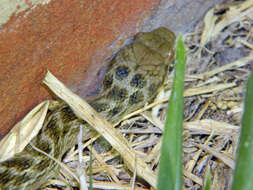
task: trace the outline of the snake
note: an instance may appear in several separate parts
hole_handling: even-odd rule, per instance
[[[127,44],[116,53],[114,55],[109,62],[107,67],[99,89],[99,93],[94,97],[89,99],[88,102],[97,112],[110,122],[114,123],[118,121],[126,115],[141,108],[147,104],[152,103],[162,87],[164,86],[169,71],[172,66],[174,51],[175,36],[173,32],[165,27],[161,27],[149,32],[138,32],[132,39],[131,43]],[[84,136],[88,137],[91,132],[94,131],[88,123],[77,117],[68,105],[62,101],[58,100],[57,103],[50,107],[47,113],[46,118],[40,131],[23,150],[12,157],[0,163],[0,189],[5,190],[20,190],[41,189],[42,185],[47,182],[50,178],[55,178],[59,172],[60,166],[52,159],[33,148],[31,144],[58,160],[62,160],[68,150],[70,150],[77,142],[77,137],[81,124],[84,130]]]

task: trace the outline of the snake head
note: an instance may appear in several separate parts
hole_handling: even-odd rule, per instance
[[[136,34],[132,43],[121,49],[111,60],[105,76],[103,80],[102,91],[101,95],[90,104],[98,111],[104,113],[104,116],[112,121],[114,121],[123,116],[142,107],[146,104],[152,102],[159,92],[164,83],[164,82],[168,75],[169,66],[172,62],[174,53],[173,52],[175,37],[174,33],[166,28],[162,27],[150,32]]]
[[[167,58],[173,56],[173,49],[175,41],[175,34],[170,30],[164,27],[160,27],[150,32],[141,32],[136,34],[135,37],[135,41],[140,42],[151,49],[151,50],[159,52],[159,53],[162,57]]]
[[[174,52],[175,34],[170,30],[164,27],[160,27],[150,32],[140,33],[136,34],[132,48],[135,54],[136,59],[136,72],[139,72],[145,75],[145,79],[148,83],[149,88],[148,91],[150,96],[152,97],[152,94],[156,94],[156,90],[163,84],[168,74],[169,68],[173,67],[174,56]]]

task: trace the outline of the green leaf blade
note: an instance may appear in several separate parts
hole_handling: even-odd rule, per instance
[[[233,183],[232,190],[252,190],[253,188],[253,72],[252,72],[248,80],[244,106],[244,111],[242,121],[242,125],[240,137],[240,140],[237,153],[237,157],[236,168],[234,174],[234,179]]]
[[[183,100],[184,78],[184,71],[186,59],[184,44],[182,40],[182,35],[179,35],[177,42],[176,49],[176,60],[174,76],[174,82],[167,112],[167,116],[165,125],[165,129],[163,135],[162,144],[162,148],[160,161],[160,165],[158,177],[158,190],[181,190],[182,186],[182,133],[183,111]]]

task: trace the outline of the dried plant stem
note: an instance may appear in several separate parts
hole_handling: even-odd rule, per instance
[[[136,156],[134,151],[126,140],[119,131],[113,128],[112,124],[107,121],[98,114],[96,112],[88,103],[77,95],[72,92],[67,88],[57,79],[49,72],[48,72],[43,82],[59,97],[67,103],[72,108],[76,115],[80,117],[86,121],[99,133],[118,151],[124,160],[129,169],[134,172],[136,165],[136,171],[137,175],[141,177],[147,181],[152,187],[156,188],[156,176],[153,172],[143,160]]]
[[[88,190],[88,185],[87,187],[86,180],[85,171],[83,167],[82,168],[82,163],[83,155],[82,157],[83,152],[82,137],[83,136],[82,133],[82,125],[80,125],[80,131],[78,135],[78,157],[79,161],[80,177],[79,175],[80,183],[80,189],[83,190]]]

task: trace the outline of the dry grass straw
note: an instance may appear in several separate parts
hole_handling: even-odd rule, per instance
[[[224,5],[224,7],[219,7],[223,9],[224,11],[227,7],[228,9],[222,16],[215,14],[218,12],[214,8],[209,11],[208,12],[205,17],[204,20],[205,27],[202,33],[200,45],[202,47],[206,44],[213,39],[217,37],[218,33],[219,35],[223,29],[231,24],[235,22],[241,21],[245,19],[245,17],[252,15],[253,9],[253,1],[246,1],[242,3],[228,4]]]
[[[252,34],[253,2],[250,1],[223,4],[210,10],[206,15],[204,21],[204,27],[202,33],[196,32],[192,35],[186,35],[186,42],[189,49],[188,55],[190,68],[188,72],[197,71],[197,74],[186,74],[185,107],[186,122],[184,123],[185,135],[184,148],[185,188],[201,188],[205,177],[205,172],[210,169],[212,182],[212,189],[230,189],[230,184],[235,163],[235,154],[238,143],[238,139],[240,131],[239,125],[242,112],[242,102],[244,98],[244,87],[248,74],[252,69],[253,56],[252,45]],[[199,176],[196,180],[191,174]],[[191,50],[195,45],[196,49]],[[241,52],[236,52],[239,48]]]
[[[16,153],[17,153],[21,152],[24,148],[38,133],[41,128],[42,128],[44,120],[48,111],[49,101],[44,101],[38,105],[27,114],[21,121],[17,123],[7,135],[1,140],[0,145],[0,161],[2,161],[6,160],[11,157]]]
[[[141,177],[147,181],[151,186],[156,187],[156,176],[143,160],[136,156],[134,151],[126,140],[119,131],[115,129],[112,125],[98,114],[96,112],[87,102],[72,92],[68,89],[58,80],[49,72],[48,72],[43,82],[60,98],[64,101],[71,107],[75,114],[86,121],[100,134],[110,143],[112,147],[118,151],[124,160],[129,169],[134,172],[136,167],[137,175]]]

